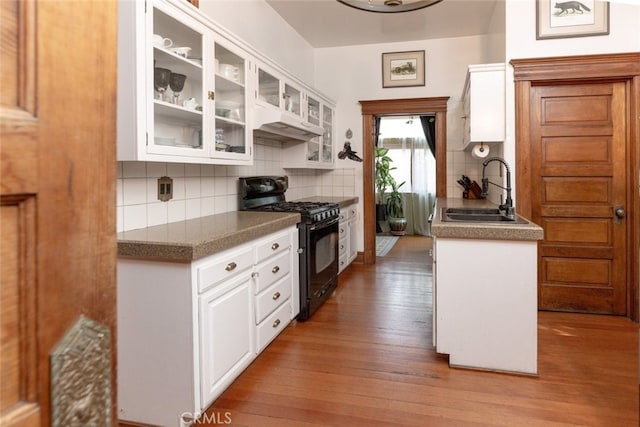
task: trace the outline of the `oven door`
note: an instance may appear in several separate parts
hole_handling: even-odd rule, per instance
[[[330,295],[332,291],[336,288],[338,272],[338,246],[339,234],[338,223],[339,219],[335,218],[326,222],[309,226],[307,231],[308,237],[307,255],[308,269],[307,268],[309,315],[313,313]]]

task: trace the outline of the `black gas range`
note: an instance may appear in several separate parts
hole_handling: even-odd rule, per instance
[[[339,233],[338,229],[339,213],[339,205],[334,203],[286,201],[285,193],[288,188],[288,176],[258,176],[240,178],[240,194],[239,209],[244,210],[253,210],[277,212],[295,212],[301,214],[301,221],[298,225],[299,233],[299,250],[300,312],[297,319],[303,321],[308,319],[332,294],[337,287],[338,269],[338,247]]]

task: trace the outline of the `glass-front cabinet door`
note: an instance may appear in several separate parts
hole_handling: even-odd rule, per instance
[[[322,138],[322,162],[329,164],[333,164],[334,160],[333,155],[334,148],[333,135],[333,109],[327,105],[323,105],[322,110],[322,126],[324,130]]]
[[[212,83],[205,71],[209,60],[206,47],[209,40],[207,29],[196,20],[159,2],[154,2],[147,38],[148,54],[146,75],[147,89],[147,149],[149,153],[196,157],[210,157],[206,141],[207,134],[210,130],[210,125],[207,119],[210,115],[208,98]]]
[[[306,120],[306,114],[304,102],[304,94],[302,89],[286,79],[278,72],[263,64],[259,64],[257,71],[257,97],[256,102],[266,107],[273,107],[292,114]]]
[[[118,161],[151,161],[243,165],[252,164],[252,128],[248,124],[251,111],[248,100],[253,91],[248,89],[247,76],[253,57],[241,47],[217,32],[189,5],[161,0],[119,2],[118,48]]]
[[[257,101],[279,109],[281,106],[281,99],[280,92],[281,94],[280,80],[274,73],[262,66],[258,66],[258,96]]]
[[[304,116],[303,115],[302,100],[302,91],[291,84],[287,82],[284,83],[283,99],[284,109],[288,112],[300,117]]]
[[[303,142],[283,145],[283,168],[292,168],[332,169],[335,167],[334,152],[334,108],[332,104],[312,92],[308,91],[302,93],[303,105],[304,110],[303,117],[309,123],[324,129],[322,135]]]
[[[250,159],[252,143],[251,131],[247,125],[249,93],[247,86],[248,81],[247,77],[250,66],[249,61],[246,56],[220,41],[216,41],[214,45],[215,57],[215,94],[214,98],[215,110],[215,130],[214,143],[211,156],[216,158],[229,159]]]

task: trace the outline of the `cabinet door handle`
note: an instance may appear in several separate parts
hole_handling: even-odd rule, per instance
[[[279,244],[277,243],[273,243],[271,247],[272,250],[277,250],[279,248]]]
[[[233,271],[237,266],[238,265],[234,262],[232,262],[228,264],[227,265],[225,268],[226,271]]]
[[[273,328],[277,328],[281,322],[280,319],[276,319],[273,323],[272,326]]]
[[[279,266],[275,265],[277,266],[273,267],[272,272],[274,274],[278,273],[280,269]]]
[[[281,294],[278,292],[277,292],[273,295],[272,299],[274,300],[278,300],[280,298]]]

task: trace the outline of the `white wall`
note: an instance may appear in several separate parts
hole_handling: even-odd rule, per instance
[[[461,110],[461,97],[468,64],[486,63],[487,54],[487,36],[474,36],[457,38],[417,41],[405,43],[377,44],[317,49],[315,54],[316,72],[315,87],[336,101],[336,139],[339,149],[346,139],[345,134],[348,128],[352,130],[351,146],[353,150],[362,153],[362,116],[359,101],[368,100],[449,96],[448,110],[447,141],[448,151],[460,149],[462,145]],[[424,87],[394,88],[382,88],[381,55],[386,52],[406,51],[425,50],[426,55],[426,82]],[[456,179],[469,170],[465,153],[452,151],[448,156],[448,193],[461,197],[461,188],[457,187]],[[362,201],[362,164],[357,163],[356,168],[356,193]],[[354,167],[354,162],[346,160],[337,160],[337,167]],[[360,229],[358,250],[364,250],[363,233]]]
[[[263,0],[200,0],[200,10],[227,30],[242,39],[262,54],[287,70],[309,85],[313,85],[314,77],[314,71],[313,48],[278,14]]]

